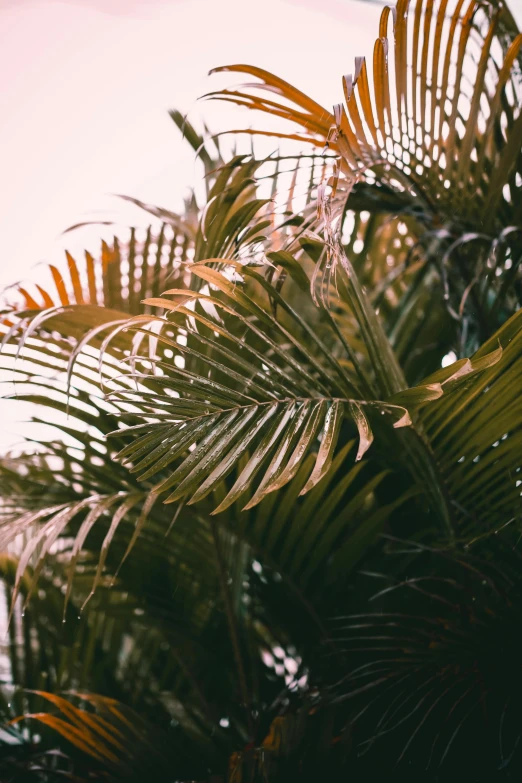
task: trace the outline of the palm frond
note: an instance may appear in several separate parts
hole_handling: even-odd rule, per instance
[[[522,311],[518,311],[471,359],[477,367],[501,345],[502,357],[478,375],[469,376],[469,382],[425,408],[422,415],[427,433],[442,471],[463,534],[495,529],[509,521],[518,526],[521,518],[521,493],[520,474],[522,467],[522,408],[518,392],[522,371]],[[466,367],[466,361],[461,360],[435,373],[426,381],[441,382],[450,390],[453,382]]]
[[[383,8],[371,69],[364,57],[356,57],[354,73],[343,77],[345,105],[337,104],[332,114],[285,81],[264,70],[246,65],[225,66],[214,70],[245,73],[259,80],[236,90],[217,90],[208,97],[233,102],[262,113],[275,114],[300,127],[304,138],[319,148],[325,146],[340,158],[340,177],[336,197],[343,214],[342,229],[347,251],[364,285],[366,277],[388,288],[380,304],[400,349],[421,353],[429,335],[423,323],[423,335],[412,317],[399,321],[406,304],[419,313],[435,279],[441,287],[446,313],[448,341],[461,357],[472,352],[500,326],[512,306],[520,306],[520,250],[518,228],[521,212],[522,159],[519,154],[521,111],[520,50],[522,39],[505,5],[440,1],[434,4],[399,2],[397,9]],[[422,266],[414,278],[409,268],[413,255]]]
[[[166,503],[186,499],[190,505],[204,499],[228,477],[245,457],[245,466],[215,511],[223,511],[244,496],[248,510],[273,491],[279,490],[298,473],[308,454],[316,454],[300,493],[305,495],[323,479],[330,468],[345,421],[352,418],[361,440],[356,459],[360,459],[372,442],[371,413],[388,414],[395,429],[412,424],[409,411],[434,400],[499,361],[502,350],[483,351],[480,358],[466,362],[460,375],[446,373],[441,383],[432,379],[381,400],[361,396],[355,378],[327,348],[335,343],[336,332],[333,328],[326,343],[313,334],[300,316],[260,273],[247,266],[232,265],[234,279],[205,265],[192,266],[192,271],[210,285],[209,293],[196,293],[190,308],[182,291],[168,290],[173,299],[148,300],[149,304],[163,307],[170,315],[164,317],[158,340],[169,345],[180,357],[172,362],[156,362],[162,373],[158,380],[165,393],[120,390],[109,395],[112,402],[132,402],[151,423],[137,424],[128,432],[138,436],[118,454],[141,479],[149,479],[165,469],[153,490],[159,494],[167,492]],[[431,450],[426,440],[409,440],[408,449],[426,462],[411,467],[420,483],[428,473],[435,484],[438,480],[429,465]],[[267,307],[263,308],[241,283],[244,278],[276,301],[286,317],[277,321]],[[182,339],[162,336],[173,323],[182,331]],[[199,312],[199,306],[217,308],[213,319]],[[139,384],[144,376],[133,371],[129,377]],[[437,483],[433,495],[444,491]],[[213,352],[199,350],[207,345]],[[377,415],[375,425],[382,426]]]
[[[340,105],[331,113],[283,80],[264,70],[249,65],[233,65],[216,68],[213,72],[245,73],[259,81],[245,86],[242,91],[221,90],[211,94],[213,98],[229,100],[255,110],[278,114],[298,126],[320,147],[326,142],[342,157],[347,173],[375,169],[379,176],[379,185],[391,185],[393,190],[415,190],[432,201],[440,201],[448,212],[457,212],[472,223],[485,218],[488,223],[512,209],[511,197],[503,189],[521,175],[518,144],[520,117],[520,86],[518,74],[521,39],[509,11],[503,5],[498,8],[473,1],[468,4],[440,2],[424,7],[420,2],[410,9],[407,0],[400,0],[396,9],[383,8],[373,59],[373,85],[370,80],[365,57],[356,57],[354,73],[342,77],[346,106]],[[263,97],[266,92],[282,97],[288,104]],[[455,75],[450,75],[451,64],[458,51],[458,64]],[[393,27],[393,36],[389,36],[390,23]]]

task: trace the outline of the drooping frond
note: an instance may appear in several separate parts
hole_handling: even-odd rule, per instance
[[[443,397],[424,409],[422,416],[427,433],[442,471],[464,537],[482,530],[494,530],[506,524],[519,525],[522,519],[522,402],[519,390],[522,383],[522,311],[518,311],[472,358],[478,367],[491,352],[503,347],[500,359],[453,393]],[[468,366],[466,360],[462,360],[439,371],[426,380],[430,382],[440,382],[450,388],[453,382]]]
[[[502,350],[486,352],[484,361],[468,361],[462,371],[450,384],[428,381],[412,388],[400,390],[383,399],[368,397],[359,390],[356,370],[348,364],[349,357],[331,352],[338,334],[329,320],[324,341],[308,327],[304,320],[260,273],[248,266],[232,265],[232,276],[216,271],[207,263],[192,266],[191,271],[208,284],[208,293],[203,290],[188,297],[185,292],[173,289],[165,292],[174,299],[147,300],[148,304],[164,308],[168,315],[150,320],[161,325],[157,338],[176,354],[171,361],[155,363],[161,375],[155,377],[163,392],[122,390],[109,394],[110,401],[132,403],[148,421],[131,428],[127,433],[137,436],[118,455],[141,480],[161,476],[153,489],[169,503],[185,499],[190,505],[206,498],[241,465],[240,473],[215,510],[221,512],[240,499],[248,510],[272,492],[282,489],[299,472],[309,454],[315,459],[302,479],[301,494],[306,494],[322,481],[328,473],[337,448],[355,426],[360,439],[356,459],[360,459],[373,442],[371,418],[379,430],[382,415],[387,415],[395,429],[411,425],[410,410],[435,400],[499,361]],[[437,468],[429,466],[432,456],[429,444],[413,439],[407,448],[423,462],[411,468],[419,481],[433,479]],[[268,306],[260,304],[260,291],[276,302],[285,316],[275,319]],[[144,376],[135,371],[128,376],[139,384]],[[147,327],[141,320],[133,327],[139,330]],[[173,337],[165,336],[169,329],[175,330]],[[376,345],[376,358],[383,358]],[[252,294],[244,283],[251,282]],[[443,490],[434,487],[434,496]]]

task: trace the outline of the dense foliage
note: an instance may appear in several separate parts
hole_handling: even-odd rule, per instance
[[[1,363],[14,398],[36,405],[35,423],[53,421],[60,436],[5,455],[0,462],[0,575],[8,634],[0,656],[1,780],[303,781],[365,779],[371,774],[415,781],[458,780],[517,780],[522,768],[522,673],[518,641],[522,619],[520,524],[522,520],[522,39],[505,5],[468,0],[399,0],[396,9],[383,9],[371,68],[362,57],[343,80],[344,102],[330,112],[284,81],[253,66],[235,65],[217,70],[246,74],[256,82],[216,91],[206,97],[243,105],[274,122],[234,134],[275,138],[281,151],[268,157],[224,152],[216,137],[199,133],[177,112],[170,113],[204,166],[205,199],[192,194],[181,214],[137,202],[152,218],[151,228],[103,244],[100,256],[50,267],[50,285],[21,285],[4,305]]]

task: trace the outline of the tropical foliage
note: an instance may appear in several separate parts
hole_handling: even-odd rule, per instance
[[[206,196],[191,195],[180,214],[132,200],[154,221],[144,234],[134,228],[80,262],[68,254],[63,268],[49,266],[49,285],[23,284],[5,300],[1,361],[12,397],[35,405],[34,423],[54,423],[54,436],[4,455],[1,461],[0,574],[8,635],[2,648],[0,758],[5,779],[195,780],[264,781],[355,779],[397,770],[399,780],[460,780],[464,758],[469,780],[515,780],[520,773],[522,671],[519,658],[522,461],[522,38],[507,7],[475,0],[403,1],[383,10],[371,65],[357,57],[353,74],[343,77],[344,102],[330,112],[278,77],[252,66],[234,65],[216,70],[245,74],[256,82],[215,91],[206,97],[252,108],[261,124],[235,133],[238,146],[233,153],[205,129],[201,135],[176,111],[170,115],[202,162]],[[260,135],[276,138],[280,152],[256,158],[255,138]],[[254,137],[252,152],[240,152],[245,136]]]

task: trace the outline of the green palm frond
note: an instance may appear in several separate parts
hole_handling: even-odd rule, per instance
[[[153,490],[159,494],[167,492],[166,503],[186,498],[189,505],[205,498],[244,461],[243,469],[215,511],[223,511],[244,496],[248,510],[271,492],[281,489],[299,471],[309,453],[317,455],[303,479],[302,495],[314,488],[327,474],[337,447],[355,427],[360,439],[356,458],[360,459],[373,441],[371,418],[378,431],[382,426],[380,414],[388,414],[394,428],[411,425],[410,411],[436,399],[499,361],[502,350],[484,351],[485,360],[468,361],[459,375],[447,383],[451,373],[442,378],[443,383],[432,379],[383,399],[362,396],[354,369],[345,366],[350,357],[332,354],[338,332],[332,327],[324,343],[266,279],[251,267],[234,265],[235,280],[204,265],[193,266],[191,271],[209,284],[209,293],[193,294],[194,307],[189,307],[183,291],[169,290],[174,299],[147,300],[149,304],[163,307],[172,317],[164,316],[158,341],[167,343],[179,358],[171,362],[157,362],[163,394],[127,390],[110,393],[110,400],[133,402],[147,418],[157,417],[156,423],[138,424],[129,431],[138,436],[118,454],[140,478],[148,479],[159,473],[162,477]],[[259,289],[277,302],[286,318],[275,319],[267,306],[259,305]],[[181,330],[182,339],[162,336],[173,323]],[[215,308],[219,313],[212,318],[201,313],[198,306]],[[430,448],[417,441],[411,448],[423,449],[430,460]],[[379,343],[374,344],[374,357],[382,360]],[[381,376],[390,391],[394,382],[385,374]],[[139,384],[144,376],[135,372],[129,376]],[[160,473],[174,463],[166,478]],[[244,281],[253,284],[250,295]],[[378,368],[381,374],[386,365],[383,361]],[[177,461],[191,447],[181,464]]]
[[[522,466],[522,406],[518,392],[522,371],[522,312],[518,311],[473,358],[476,366],[498,346],[502,346],[502,358],[482,373],[474,376],[461,388],[435,402],[424,411],[423,418],[428,436],[442,470],[458,516],[461,520],[463,533],[498,527],[508,522],[520,523],[521,493],[519,476]],[[466,361],[460,361],[434,374],[428,381],[441,381],[449,387],[466,366]]]

